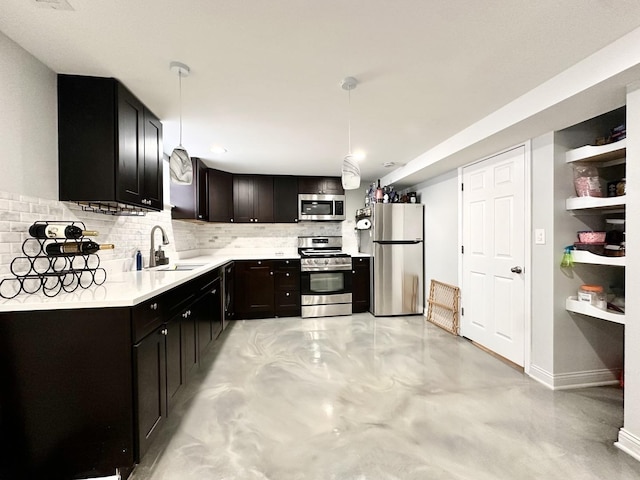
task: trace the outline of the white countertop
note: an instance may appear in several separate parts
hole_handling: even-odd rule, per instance
[[[40,291],[34,294],[21,294],[12,299],[0,299],[0,312],[28,311],[37,310],[53,310],[91,308],[131,307],[178,286],[203,274],[234,260],[271,259],[297,259],[299,255],[287,254],[266,255],[262,252],[258,254],[243,253],[232,256],[210,255],[202,255],[181,260],[175,263],[182,265],[190,264],[201,265],[191,270],[169,270],[147,269],[140,271],[116,272],[109,272],[103,285],[94,285],[86,289],[79,287],[71,293],[61,293],[53,297],[48,297]],[[365,254],[353,254],[354,257],[369,256]],[[157,268],[165,268],[176,265],[172,263],[168,266],[162,266]]]

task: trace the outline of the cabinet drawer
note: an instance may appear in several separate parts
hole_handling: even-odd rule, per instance
[[[292,271],[288,270],[276,270],[274,274],[275,276],[275,289],[279,291],[286,290],[292,290],[299,291],[300,287],[300,278],[299,273],[297,269]]]
[[[163,313],[166,308],[163,304],[163,297],[154,297],[154,298],[140,304],[133,308],[133,314],[132,323],[134,344],[149,334],[162,324],[163,320]]]
[[[275,292],[275,315],[280,317],[291,316],[296,316],[300,315],[300,292],[296,290],[289,291],[279,291]]]

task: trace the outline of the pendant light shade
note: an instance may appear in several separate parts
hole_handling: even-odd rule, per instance
[[[178,62],[170,62],[170,70],[177,74],[179,79],[180,126],[179,139],[179,145],[173,151],[170,157],[169,163],[170,169],[170,178],[172,183],[184,185],[190,185],[193,180],[193,168],[191,160],[186,150],[182,145],[182,94],[181,81],[183,76],[188,76],[190,72],[190,68],[185,64]]]
[[[360,174],[360,168],[357,160],[351,151],[351,132],[350,109],[350,92],[357,86],[358,82],[356,78],[352,77],[347,77],[341,81],[341,87],[348,92],[349,103],[348,122],[348,153],[343,160],[341,172],[341,177],[342,185],[345,190],[351,190],[359,188],[361,179]]]

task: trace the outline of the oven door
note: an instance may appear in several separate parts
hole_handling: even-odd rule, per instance
[[[304,296],[323,296],[349,294],[352,292],[352,272],[350,268],[349,270],[333,271],[305,271],[301,272],[301,294]]]

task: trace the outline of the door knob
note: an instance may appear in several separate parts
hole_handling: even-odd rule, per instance
[[[510,268],[511,272],[518,274],[522,273],[522,268],[518,266],[517,266]]]

